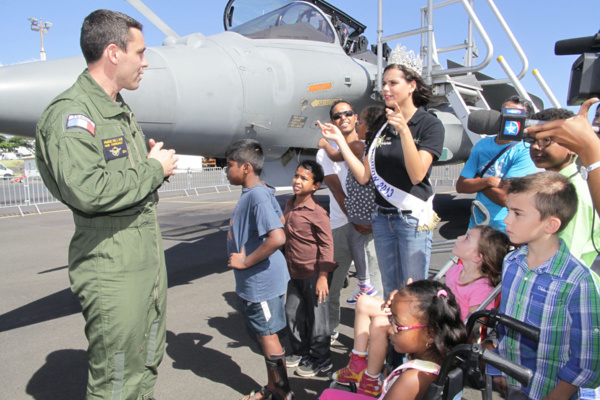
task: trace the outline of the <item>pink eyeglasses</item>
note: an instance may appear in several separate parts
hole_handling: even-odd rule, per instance
[[[394,321],[392,314],[388,316],[389,321],[392,326],[395,333],[397,333],[400,331],[404,331],[425,327],[429,326],[427,325],[420,325],[408,326],[406,327],[397,325]]]

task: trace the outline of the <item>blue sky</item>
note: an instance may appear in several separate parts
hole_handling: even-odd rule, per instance
[[[551,105],[531,74],[534,68],[538,68],[560,102],[565,107],[571,67],[577,56],[554,56],[554,45],[557,40],[594,35],[600,27],[600,8],[598,0],[547,1],[539,0],[496,0],[496,4],[529,58],[530,68],[526,78],[522,81],[527,90],[541,97],[547,107]],[[48,59],[80,55],[79,42],[79,32],[82,20],[93,10],[103,8],[121,11],[141,21],[144,25],[144,33],[148,47],[161,45],[164,35],[124,0],[99,0],[93,1],[71,0],[26,0],[22,1],[0,0],[0,66],[39,59],[40,43],[39,33],[30,31],[30,24],[27,18],[33,17],[52,22],[51,32],[43,37]],[[207,36],[223,31],[222,16],[226,1],[204,0],[195,1],[171,0],[145,0],[146,4],[180,35],[201,32]],[[521,64],[497,22],[493,20],[486,1],[476,0],[475,9],[495,46],[493,61],[483,72],[496,77],[504,77],[503,72],[496,62],[496,56],[503,55],[518,73],[521,69]],[[423,0],[384,0],[384,36],[420,27],[420,7],[427,3]],[[457,4],[435,12],[434,20],[438,48],[462,43],[466,36],[466,18],[461,5]],[[331,4],[341,9],[367,26],[366,36],[370,44],[376,44],[377,16],[377,0],[329,0]],[[419,39],[401,39],[407,47],[418,51]],[[449,58],[460,61],[464,52],[449,53]],[[485,52],[482,43],[478,41],[480,57],[484,58]]]

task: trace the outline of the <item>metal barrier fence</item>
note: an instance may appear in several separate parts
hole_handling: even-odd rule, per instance
[[[20,215],[23,216],[23,207],[34,207],[38,214],[40,214],[39,205],[54,203],[58,203],[57,199],[53,197],[42,181],[40,177],[19,177],[8,179],[0,179],[0,209],[5,208],[14,207],[18,208]],[[188,197],[192,192],[198,195],[198,189],[213,188],[219,193],[219,186],[226,186],[229,191],[231,191],[223,168],[206,168],[202,170],[190,170],[187,172],[177,174],[169,178],[169,181],[162,185],[158,192],[170,192],[181,191]]]
[[[451,186],[455,186],[457,180],[464,166],[464,162],[460,164],[446,165],[433,167],[432,172],[430,178],[431,184],[434,186],[438,185]]]
[[[224,169],[215,167],[213,168],[204,168],[201,170],[189,170],[185,173],[179,173],[170,177],[166,183],[159,189],[159,192],[183,191],[188,197],[192,191],[197,195],[198,193],[198,189],[213,188],[218,192],[219,192],[218,186],[226,186],[229,191],[231,191]]]
[[[9,179],[0,179],[0,208],[17,207],[20,214],[24,215],[22,207],[35,207],[36,211],[40,213],[38,206],[43,204],[58,203],[57,199],[53,197],[43,183],[40,177],[22,177]],[[223,168],[205,168],[201,170],[192,170],[174,175],[160,188],[158,192],[169,192],[182,191],[187,197],[191,194],[198,194],[199,189],[213,188],[219,193],[219,187],[225,186],[230,192],[231,190]],[[454,185],[459,175],[463,165],[456,165],[438,166],[434,167],[430,178],[433,185]]]

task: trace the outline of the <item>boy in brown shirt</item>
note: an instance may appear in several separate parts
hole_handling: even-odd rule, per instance
[[[299,165],[293,179],[293,190],[295,194],[287,202],[284,213],[286,241],[285,254],[291,278],[288,284],[286,304],[286,314],[289,334],[293,353],[287,357],[287,367],[298,366],[297,373],[301,376],[314,376],[321,372],[329,371],[332,367],[330,352],[330,337],[328,297],[329,292],[328,277],[337,265],[333,259],[333,241],[329,217],[324,208],[319,205],[313,193],[321,186],[324,175],[322,167],[316,161],[306,160]]]

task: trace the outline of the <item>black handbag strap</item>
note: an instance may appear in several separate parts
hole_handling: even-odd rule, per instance
[[[481,177],[483,177],[485,173],[499,158],[500,156],[519,143],[518,141],[514,141],[514,142],[500,151],[493,159],[489,161],[483,169],[481,173]]]

